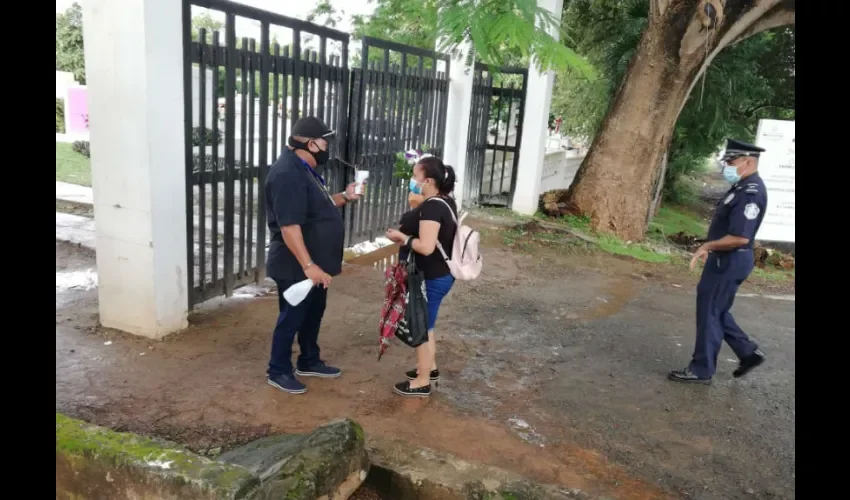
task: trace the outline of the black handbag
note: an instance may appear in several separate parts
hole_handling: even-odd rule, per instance
[[[408,254],[407,265],[408,276],[407,281],[407,287],[406,306],[404,318],[399,323],[395,336],[405,344],[415,348],[427,342],[428,338],[428,310],[426,288],[424,272],[416,266],[412,248]]]

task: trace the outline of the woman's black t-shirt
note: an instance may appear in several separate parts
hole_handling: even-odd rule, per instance
[[[452,258],[453,243],[457,227],[452,215],[457,213],[456,201],[450,197],[442,197],[446,204],[436,199],[431,199],[424,201],[415,209],[409,211],[402,215],[400,231],[415,238],[419,238],[419,224],[420,220],[436,221],[441,225],[438,234],[438,240],[449,258]],[[417,266],[423,270],[425,279],[437,279],[450,274],[450,270],[439,250],[435,249],[431,255],[425,256],[414,252]],[[399,256],[400,260],[407,259],[409,247],[402,247]]]

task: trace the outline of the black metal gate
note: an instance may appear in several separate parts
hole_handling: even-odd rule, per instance
[[[403,185],[391,176],[394,153],[417,145],[417,141],[430,140],[436,155],[441,152],[445,126],[444,120],[447,97],[447,71],[435,72],[437,60],[449,61],[446,55],[366,38],[362,61],[369,60],[370,49],[385,49],[384,65],[373,64],[365,71],[348,69],[349,34],[226,0],[183,0],[185,155],[186,174],[189,307],[219,295],[231,296],[235,288],[264,280],[267,237],[263,186],[269,166],[277,159],[295,122],[302,116],[317,115],[338,132],[331,145],[331,160],[322,171],[331,189],[340,192],[353,177],[353,171],[338,159],[357,164],[371,171],[367,198],[342,209],[347,225],[347,246],[375,238],[400,215],[403,204]],[[192,29],[192,15],[207,8],[224,18],[223,32]],[[236,37],[237,21],[258,28],[260,39]],[[282,47],[275,38],[283,30],[292,42]],[[390,51],[401,55],[401,64],[388,64]],[[417,66],[411,67],[408,55],[415,54]]]
[[[353,69],[349,153],[349,157],[356,159],[358,167],[371,171],[369,185],[365,199],[352,206],[347,228],[348,244],[361,241],[368,241],[382,235],[389,226],[397,224],[407,205],[407,186],[405,181],[393,175],[396,153],[425,146],[431,154],[442,157],[448,89],[449,56],[428,50],[411,47],[364,36],[362,40],[361,67]]]
[[[527,68],[500,68],[494,71],[481,64],[476,64],[473,79],[473,94],[469,127],[466,166],[466,179],[463,199],[466,206],[483,205],[510,207],[515,189],[517,169],[521,144],[523,117],[526,92]]]

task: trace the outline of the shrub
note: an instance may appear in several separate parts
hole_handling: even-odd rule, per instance
[[[222,140],[222,135],[220,130],[217,130],[215,136],[213,135],[213,131],[207,127],[205,130],[205,145],[221,144]],[[201,146],[201,127],[194,127],[192,131],[192,146]]]
[[[74,141],[72,145],[72,150],[90,159],[90,141]]]
[[[56,98],[56,133],[65,133],[65,121],[64,104],[64,100],[60,98]]]
[[[215,170],[223,173],[220,175],[226,175],[222,172],[226,169],[225,159],[220,157],[219,158],[215,158],[209,155],[205,155],[205,166],[204,171],[209,172],[215,168]],[[193,158],[193,173],[201,173],[201,163],[202,163],[200,155],[194,153]],[[247,167],[247,162],[237,161],[234,164],[234,169],[238,170]]]

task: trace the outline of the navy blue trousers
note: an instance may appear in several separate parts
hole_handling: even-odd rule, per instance
[[[283,297],[283,292],[296,281],[275,280],[278,288],[279,304],[279,315],[274,330],[269,364],[267,374],[271,377],[283,374],[289,375],[293,374],[292,355],[292,346],[297,333],[300,350],[297,365],[299,369],[308,369],[320,361],[320,351],[317,341],[320,327],[326,305],[327,295],[327,289],[320,287],[314,287],[303,301],[296,306],[289,305]]]
[[[717,361],[722,342],[726,341],[739,359],[749,356],[757,349],[757,345],[751,341],[736,323],[730,312],[738,289],[753,270],[753,251],[734,251],[732,252],[713,252],[709,255],[697,287],[696,342],[692,360],[689,366],[691,372],[701,378],[712,378],[716,370]]]

